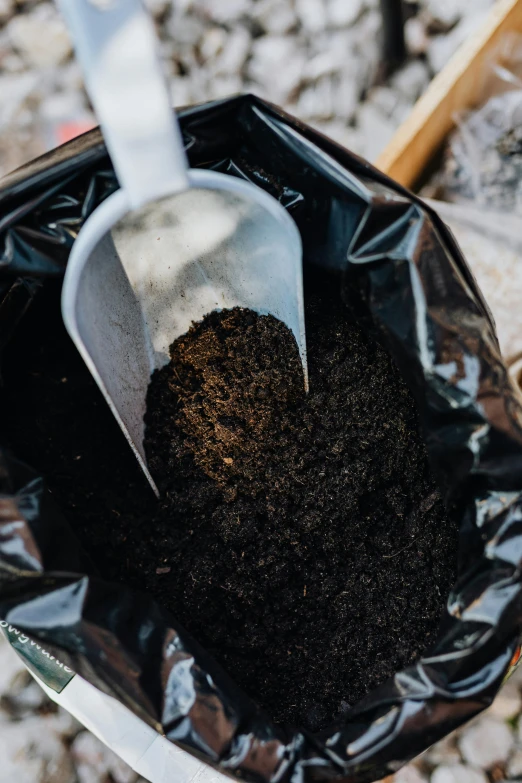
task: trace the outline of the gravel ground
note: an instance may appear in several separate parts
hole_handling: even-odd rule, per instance
[[[410,56],[406,65],[389,80],[383,82],[379,40],[381,21],[377,0],[149,0],[161,38],[162,53],[171,84],[174,103],[182,106],[249,90],[282,106],[351,149],[373,161],[435,73],[439,71],[457,47],[483,19],[493,0],[404,0],[407,14],[406,33]],[[85,127],[94,123],[67,33],[52,3],[29,0],[0,0],[0,176],[57,144],[70,131],[65,124]]]
[[[178,106],[250,91],[277,103],[356,152],[373,161],[423,90],[457,47],[483,19],[493,0],[406,0],[407,15],[406,34],[410,56],[406,64],[388,80],[383,79],[380,61],[378,0],[149,0],[161,36],[163,56],[171,82],[173,99]],[[0,176],[59,143],[75,130],[84,129],[95,123],[66,32],[51,2],[0,0]],[[135,783],[139,777],[65,712],[52,705],[0,636],[0,783]],[[522,778],[522,669],[510,679],[489,711],[438,744],[394,776],[396,783],[494,783]]]

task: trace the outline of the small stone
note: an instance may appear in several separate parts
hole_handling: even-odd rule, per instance
[[[391,80],[391,86],[395,90],[404,98],[413,104],[420,96],[429,84],[430,78],[429,72],[425,63],[420,60],[412,60],[394,74]]]
[[[444,32],[448,31],[456,25],[461,20],[461,10],[455,0],[426,0],[425,10],[435,24],[438,32]]]
[[[199,44],[199,51],[201,56],[204,61],[214,58],[223,51],[227,38],[227,33],[222,27],[212,27],[206,30]]]
[[[12,688],[10,692],[4,695],[4,707],[14,719],[19,720],[38,711],[45,706],[51,704],[49,698],[33,678],[29,674],[30,680],[24,687],[18,688]]]
[[[46,96],[40,105],[40,114],[42,118],[48,122],[57,123],[74,119],[82,115],[85,110],[84,98],[82,93],[71,92],[66,94],[62,92]]]
[[[356,114],[357,124],[357,128],[365,142],[363,156],[371,161],[376,159],[380,153],[388,143],[394,134],[396,125],[379,107],[369,102],[366,102],[360,106]]]
[[[388,117],[392,116],[399,99],[395,91],[389,87],[383,86],[379,86],[372,89],[368,95],[367,102],[378,108]]]
[[[434,766],[445,765],[445,766],[459,764],[461,760],[459,752],[456,746],[456,739],[455,734],[451,734],[445,737],[427,750],[423,757],[427,763]]]
[[[72,54],[72,45],[64,23],[52,3],[46,2],[38,5],[30,11],[13,17],[6,28],[10,40],[15,48],[29,65],[39,68],[46,68],[60,65]]]
[[[489,769],[495,765],[506,761],[512,748],[514,741],[512,733],[507,725],[501,721],[486,715],[477,722],[464,730],[458,741],[459,748],[465,761],[483,769]]]
[[[170,91],[172,104],[177,107],[187,106],[193,102],[193,80],[188,77],[182,77],[176,76],[170,83]]]
[[[517,740],[518,744],[522,747],[522,716],[521,716],[518,721],[517,728]]]
[[[432,774],[430,779],[430,783],[488,783],[487,777],[481,770],[461,764],[456,764],[452,765],[443,765],[438,767]]]
[[[427,783],[427,779],[414,764],[409,764],[396,772],[393,779],[395,783]]]
[[[248,74],[251,79],[264,89],[265,94],[270,95],[272,99],[281,103],[286,103],[301,84],[303,71],[306,60],[305,53],[298,48],[295,39],[283,36],[264,36],[253,41],[252,48],[252,57],[248,65]]]
[[[172,15],[167,20],[165,27],[165,32],[171,42],[175,40],[177,45],[174,48],[176,55],[180,55],[181,46],[196,47],[206,30],[206,26],[203,20],[194,15]]]
[[[376,10],[369,13],[365,13],[357,23],[349,31],[353,41],[353,55],[357,58],[358,64],[357,70],[351,77],[357,79],[358,84],[361,89],[369,89],[375,82],[379,64],[382,58],[381,32],[382,24],[381,14]]]
[[[364,0],[328,0],[327,7],[327,19],[330,26],[335,28],[352,26],[362,14],[365,7]]]
[[[365,141],[362,135],[355,128],[348,126],[344,123],[337,121],[323,122],[315,120],[311,122],[312,127],[330,138],[337,143],[349,150],[359,155],[364,155],[365,147]]]
[[[510,675],[508,681],[510,684],[514,684],[521,688],[522,688],[522,665],[518,665],[513,671]]]
[[[3,725],[0,734],[0,756],[2,760],[1,779],[26,783],[76,783],[76,774],[66,746],[52,731],[48,731],[46,717],[27,719],[21,722]]]
[[[29,98],[37,95],[40,82],[40,77],[36,71],[28,71],[20,73],[6,74],[0,76],[0,94],[2,97],[0,104],[0,129],[6,128],[12,123],[17,123],[20,114]]]
[[[52,732],[61,739],[68,741],[74,738],[78,733],[84,729],[81,723],[66,710],[59,706],[56,711],[47,714],[39,720],[43,721],[42,726],[47,731]],[[50,704],[55,705],[48,700]]]
[[[232,76],[214,76],[209,82],[208,86],[209,88],[207,98],[209,100],[217,100],[237,94],[241,93],[243,90],[243,84],[240,77],[231,75]]]
[[[205,16],[215,22],[232,26],[234,22],[236,22],[243,17],[247,17],[251,11],[251,7],[250,0],[219,0],[219,3],[214,0],[196,0],[195,7],[202,10]],[[174,34],[174,41],[176,39]]]
[[[10,646],[5,639],[3,632],[0,631],[0,696],[8,695],[16,679],[21,675],[26,679],[27,670],[19,657]],[[0,81],[1,86],[2,80]]]
[[[158,20],[163,18],[171,8],[171,0],[145,0],[145,4],[155,19]]]
[[[430,41],[426,31],[425,26],[419,17],[415,16],[407,20],[404,27],[404,31],[406,46],[408,51],[411,56],[415,57],[423,55],[427,52]]]
[[[321,0],[296,0],[295,5],[298,18],[304,30],[309,33],[317,33],[325,29],[327,17],[325,3]]]
[[[488,715],[505,721],[513,718],[518,715],[522,708],[522,700],[519,689],[515,683],[507,682],[502,688],[496,697],[492,705],[488,710]]]
[[[160,568],[156,568],[156,574],[161,575],[170,573],[171,569],[170,567],[158,567]]]
[[[306,63],[303,72],[303,76],[306,80],[315,81],[323,77],[336,72],[343,64],[339,59],[335,50],[330,49],[322,52],[311,59]]]
[[[517,749],[511,757],[508,762],[506,769],[507,777],[511,779],[518,778],[522,777],[522,750]]]
[[[234,461],[233,458],[227,457],[225,457],[223,461],[228,465],[232,465]]]
[[[71,754],[76,766],[79,783],[104,783],[109,776],[117,783],[136,783],[138,775],[112,751],[93,735],[86,731],[82,731],[76,738],[71,746]]]
[[[474,9],[474,14],[464,18],[446,35],[439,35],[431,38],[427,52],[428,60],[431,69],[434,74],[438,73],[446,64],[461,44],[468,39],[485,20],[487,16],[487,12]]]
[[[253,6],[252,11],[253,17],[265,32],[274,35],[284,35],[292,31],[295,27],[297,23],[297,17],[289,2],[281,2],[281,0],[259,0]]]
[[[15,8],[15,4],[13,0],[0,0],[0,24],[4,24],[10,19],[14,12]]]
[[[84,85],[83,76],[80,65],[75,59],[58,68],[53,75],[57,91],[70,92],[80,92],[84,93]]]
[[[298,116],[304,118],[329,119],[333,117],[334,111],[334,94],[331,80],[325,77],[315,85],[307,88],[302,91],[297,104],[297,110]]]
[[[212,65],[212,69],[213,75],[230,75],[237,76],[242,70],[244,66],[251,48],[251,38],[249,32],[245,27],[238,25],[228,36],[224,43],[222,52],[218,58],[216,58]]]
[[[359,99],[359,91],[357,85],[352,79],[342,78],[333,82],[335,111],[336,117],[350,122],[354,117]]]

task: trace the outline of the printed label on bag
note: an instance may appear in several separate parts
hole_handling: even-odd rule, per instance
[[[43,683],[59,694],[72,679],[75,673],[47,651],[39,644],[4,620],[0,620],[0,625],[8,641],[23,660],[26,665]]]

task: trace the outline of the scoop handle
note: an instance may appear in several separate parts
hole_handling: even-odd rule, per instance
[[[84,75],[87,90],[103,132],[104,139],[120,184],[124,189],[133,208],[164,195],[188,189],[187,162],[180,130],[171,104],[158,53],[157,39],[152,19],[140,0],[57,0],[69,28]]]

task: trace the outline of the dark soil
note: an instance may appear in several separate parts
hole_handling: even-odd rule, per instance
[[[3,404],[15,412],[5,433],[17,454],[44,472],[55,497],[104,576],[153,593],[224,666],[245,691],[261,703],[275,720],[300,724],[317,730],[392,674],[415,660],[434,641],[447,594],[456,574],[457,529],[446,514],[430,471],[418,429],[415,404],[386,352],[351,321],[333,286],[312,281],[307,298],[307,333],[311,392],[304,396],[298,351],[289,332],[280,322],[243,311],[214,314],[173,345],[174,362],[154,376],[149,395],[147,446],[151,468],[162,491],[162,502],[156,504],[121,433],[59,321],[57,292],[49,288],[26,318],[5,360]]]

